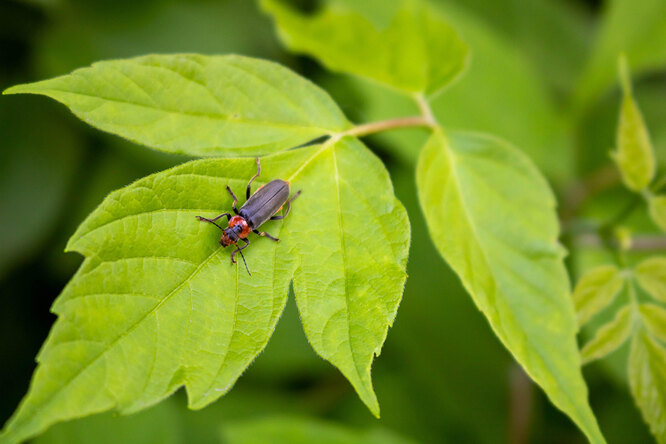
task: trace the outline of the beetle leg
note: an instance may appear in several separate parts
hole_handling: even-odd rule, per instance
[[[241,239],[243,240],[247,243],[244,246],[240,247],[237,246],[237,249],[232,252],[231,257],[231,262],[235,264],[236,264],[235,255],[235,254],[239,252],[243,249],[247,248],[250,242],[248,239]]]
[[[276,216],[272,216],[269,220],[279,220],[285,218],[288,214],[290,210],[290,206],[292,201],[296,199],[301,193],[301,190],[300,190],[294,194],[286,203],[287,207],[283,215]]]
[[[230,213],[223,213],[218,216],[212,219],[208,219],[201,216],[196,216],[197,219],[201,221],[206,221],[212,223],[217,220],[225,216],[226,216],[229,221],[231,218],[231,217]]]
[[[273,237],[273,236],[266,232],[259,232],[257,229],[253,230],[254,233],[260,236],[266,237],[274,241],[278,242],[280,240],[277,238]]]
[[[234,212],[234,213],[238,214],[238,209],[237,211],[236,205],[238,201],[237,197],[235,195],[229,186],[228,187],[228,184],[226,188],[229,193],[233,199],[232,208]]]
[[[257,168],[257,172],[250,180],[247,186],[246,191],[246,200],[250,198],[251,188],[251,184],[254,180],[256,178],[260,175],[260,171],[261,171],[259,158],[257,156],[256,160]]]
[[[222,227],[214,222],[222,217],[226,216],[229,221],[231,217],[232,216],[228,213],[223,213],[218,216],[212,219],[208,219],[201,216],[196,216],[196,218],[200,221],[205,221],[210,223],[214,225],[222,230],[225,230]]]

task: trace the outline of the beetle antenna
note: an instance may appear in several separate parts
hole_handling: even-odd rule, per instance
[[[241,255],[242,258],[247,271],[250,276],[251,276],[251,274],[248,267],[245,259],[243,254],[241,250],[238,250],[238,251]]]

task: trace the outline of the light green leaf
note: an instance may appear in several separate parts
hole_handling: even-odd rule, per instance
[[[52,307],[59,317],[38,357],[39,364],[27,396],[4,429],[2,438],[16,442],[35,435],[56,422],[112,409],[129,414],[156,403],[184,385],[192,408],[202,408],[226,393],[267,342],[282,311],[292,277],[304,328],[316,351],[345,374],[375,415],[379,409],[370,378],[370,366],[384,341],[402,295],[409,242],[409,222],[402,206],[395,198],[389,177],[381,162],[356,140],[344,140],[265,157],[256,187],[274,178],[284,178],[303,191],[288,218],[261,227],[282,240],[278,243],[252,235],[245,257],[253,276],[248,276],[243,267],[230,264],[229,253],[218,244],[220,233],[215,226],[195,220],[196,215],[211,217],[231,208],[225,187],[228,183],[240,196],[256,167],[253,159],[215,159],[194,161],[145,178],[109,195],[97,210],[88,217],[69,242],[68,248],[87,256],[82,266]],[[372,236],[365,236],[369,224],[376,228]]]
[[[314,153],[309,161],[303,164],[302,169],[286,177],[298,180],[298,187],[303,188],[303,211],[308,217],[294,218],[289,229],[299,255],[299,263],[294,279],[296,300],[307,337],[317,353],[340,369],[355,387],[361,398],[375,415],[379,417],[379,408],[370,378],[370,368],[374,356],[379,354],[389,326],[393,323],[401,297],[406,276],[405,272],[410,235],[410,226],[404,207],[395,199],[389,176],[379,160],[356,139],[344,139],[332,145],[325,145]],[[373,226],[371,236],[368,230],[368,226]]]
[[[511,141],[526,152],[548,178],[559,184],[565,183],[574,171],[572,143],[568,139],[564,122],[543,82],[525,57],[514,44],[492,29],[482,20],[447,2],[431,4],[453,23],[464,40],[474,50],[469,65],[464,74],[431,102],[431,106],[438,121],[449,129],[490,133]],[[412,98],[360,78],[346,77],[344,87],[356,91],[360,99],[353,103],[353,109],[364,122],[413,115],[420,112]],[[374,137],[403,160],[416,164],[419,152],[413,146],[422,146],[429,134],[420,129],[405,129],[378,134]],[[359,12],[368,9],[365,15],[368,19],[380,16],[393,2],[345,0]],[[325,88],[334,94],[334,86]]]
[[[315,443],[322,444],[407,444],[413,442],[397,435],[381,429],[367,430],[355,430],[333,423],[315,419],[292,417],[270,417],[258,419],[237,421],[223,427],[223,437],[225,443],[234,444],[255,444],[274,443],[307,444]]]
[[[650,216],[654,222],[661,230],[666,232],[666,195],[651,195],[648,200],[648,208]]]
[[[633,321],[633,315],[631,306],[627,305],[619,310],[613,319],[599,328],[592,339],[584,345],[581,351],[583,362],[585,364],[608,355],[620,347],[629,337],[632,331]]]
[[[647,259],[638,264],[635,269],[635,275],[638,282],[643,289],[654,298],[663,302],[666,302],[666,257],[660,256],[655,256]]]
[[[611,265],[604,265],[595,268],[584,274],[574,288],[573,297],[578,319],[578,324],[582,326],[593,316],[609,305],[621,290],[624,284],[624,280],[618,268]]]
[[[654,177],[656,168],[652,144],[646,126],[639,108],[633,97],[630,77],[625,57],[620,59],[620,78],[624,95],[622,101],[616,138],[617,150],[613,153],[613,157],[619,167],[624,184],[633,191],[640,191],[645,189]]]
[[[643,303],[639,305],[639,309],[643,323],[651,334],[660,340],[666,342],[666,310],[662,307],[658,305],[650,303]]]
[[[460,277],[465,287],[488,320],[495,333],[535,382],[541,386],[554,404],[570,416],[592,442],[605,442],[587,401],[587,390],[580,369],[580,358],[575,338],[577,328],[575,314],[570,296],[568,278],[563,262],[564,251],[557,241],[559,229],[555,208],[555,200],[546,182],[526,156],[503,141],[483,135],[455,133],[447,137],[437,130],[422,151],[417,170],[417,181],[419,196],[432,238],[440,253]]]
[[[218,156],[266,154],[290,148],[324,135],[334,133],[347,128],[349,124],[336,105],[324,91],[286,68],[274,63],[235,55],[209,56],[182,54],[178,55],[152,55],[130,59],[99,62],[64,76],[29,84],[15,86],[6,90],[5,94],[29,93],[46,95],[68,106],[75,115],[93,126],[155,149],[191,155]]]
[[[435,12],[418,1],[402,0],[398,4],[387,5],[387,10],[394,13],[386,25],[380,25],[349,9],[340,1],[329,2],[321,11],[312,16],[304,16],[277,0],[261,0],[262,7],[275,18],[280,37],[292,51],[308,54],[319,59],[331,70],[351,73],[374,80],[404,92],[434,95],[458,76],[464,68],[467,60],[467,46],[462,42],[453,28]]]
[[[588,106],[613,84],[618,54],[625,52],[635,73],[664,69],[666,65],[666,3],[662,0],[641,0],[639,5],[635,0],[613,0],[604,2],[604,11],[597,37],[586,67],[581,78],[574,98],[575,106],[583,108]]]
[[[662,444],[666,443],[666,351],[663,347],[653,340],[644,331],[640,331],[633,337],[629,359],[628,370],[631,392],[640,410],[645,421],[649,426],[658,443]]]

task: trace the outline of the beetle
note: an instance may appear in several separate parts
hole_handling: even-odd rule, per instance
[[[290,187],[289,182],[279,179],[275,179],[257,189],[254,194],[251,194],[251,183],[260,175],[261,169],[259,158],[256,158],[257,172],[250,180],[246,188],[246,202],[237,210],[238,199],[228,185],[226,189],[233,199],[232,208],[235,214],[233,217],[228,211],[214,218],[208,219],[201,216],[195,216],[198,220],[208,222],[220,228],[223,232],[219,242],[225,248],[233,243],[237,248],[231,253],[231,262],[236,265],[235,254],[240,253],[247,271],[251,276],[242,252],[250,243],[248,236],[251,232],[278,242],[279,240],[263,230],[261,233],[258,229],[261,225],[270,220],[279,220],[285,218],[290,210],[291,202],[301,194],[301,189],[289,199]],[[214,221],[227,216],[228,227],[223,228]],[[286,210],[281,216],[275,214],[286,204]],[[242,246],[237,246],[240,240],[246,243]]]

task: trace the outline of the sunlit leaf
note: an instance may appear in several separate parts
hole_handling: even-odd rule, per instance
[[[359,443],[370,444],[407,444],[413,442],[397,435],[381,429],[371,430],[356,430],[333,423],[314,419],[291,417],[270,417],[258,419],[239,421],[223,426],[224,443],[236,444],[284,443],[295,444],[355,444]]]
[[[660,444],[666,443],[666,350],[659,344],[652,339],[644,331],[639,331],[633,338],[630,352],[628,368],[630,386],[632,395],[652,433]]]
[[[666,257],[662,256],[655,256],[647,259],[638,264],[635,269],[635,274],[638,282],[643,289],[654,298],[666,303]]]
[[[653,149],[647,129],[640,110],[634,99],[626,59],[620,58],[620,78],[624,95],[621,106],[616,139],[617,150],[612,154],[620,170],[623,181],[628,188],[635,191],[640,191],[646,188],[655,176],[655,162]]]
[[[611,265],[604,265],[593,269],[584,274],[574,288],[573,297],[578,319],[579,325],[584,325],[589,319],[611,303],[623,287],[624,281],[619,269]]]
[[[253,276],[229,261],[229,252],[217,243],[221,232],[214,226],[195,220],[195,215],[213,216],[230,209],[230,199],[224,188],[229,184],[240,196],[256,167],[253,159],[215,159],[194,161],[145,178],[108,196],[98,209],[87,218],[69,242],[68,249],[85,254],[85,262],[52,307],[59,317],[38,357],[39,364],[28,394],[3,431],[5,440],[22,440],[38,433],[56,422],[110,409],[129,414],[156,403],[184,385],[192,408],[202,408],[226,393],[267,342],[282,311],[292,276],[300,314],[308,337],[317,352],[340,369],[357,390],[361,398],[377,416],[379,409],[370,378],[371,361],[380,351],[402,295],[409,242],[409,223],[402,205],[396,199],[387,173],[380,161],[358,141],[348,139],[265,157],[257,187],[273,178],[284,178],[303,191],[286,220],[267,223],[264,229],[282,240],[278,244],[253,235],[245,256]],[[375,228],[374,236],[366,236],[368,223]]]
[[[456,272],[497,335],[525,370],[544,390],[554,404],[568,414],[593,442],[604,442],[587,400],[587,390],[581,374],[580,359],[575,338],[577,329],[574,309],[570,296],[568,278],[563,262],[564,251],[557,241],[559,229],[555,208],[555,200],[546,182],[526,156],[501,140],[483,135],[459,133],[446,136],[437,130],[422,151],[417,170],[417,183],[420,200],[432,238],[440,253]]]
[[[652,334],[661,341],[666,342],[666,309],[658,305],[650,303],[644,303],[639,305],[639,310],[641,315],[641,319],[648,330]]]
[[[467,46],[462,42],[453,28],[434,11],[417,1],[403,0],[396,5],[387,5],[387,10],[396,12],[386,26],[380,26],[345,6],[342,2],[330,2],[319,12],[312,16],[305,16],[285,5],[279,0],[262,0],[262,7],[275,18],[279,33],[290,50],[311,55],[322,61],[331,70],[351,73],[371,79],[405,92],[434,95],[455,78],[465,67],[467,56]]]
[[[28,93],[46,95],[67,105],[75,115],[93,126],[155,149],[192,155],[218,156],[266,154],[293,147],[323,135],[337,132],[349,126],[345,118],[327,94],[313,84],[278,64],[235,55],[209,56],[183,54],[179,55],[153,55],[129,59],[99,62],[68,75],[30,84],[20,85],[7,89],[4,94]]]
[[[610,321],[599,328],[592,339],[584,345],[581,351],[582,358],[584,363],[588,363],[601,358],[611,353],[621,346],[629,337],[631,333],[633,324],[633,315],[631,306],[625,306],[617,312],[616,316]]]
[[[648,207],[650,216],[654,222],[661,230],[666,232],[666,195],[657,195],[655,196],[651,196],[648,200]]]
[[[469,15],[455,5],[448,3],[431,5],[446,17],[473,51],[468,67],[463,75],[430,102],[436,118],[445,128],[490,133],[511,141],[528,154],[546,176],[560,185],[573,176],[573,144],[568,139],[563,120],[540,77],[528,60],[511,41],[492,29],[480,17]],[[358,103],[353,103],[353,109],[364,122],[418,114],[419,110],[411,98],[377,84],[360,79],[347,77],[344,89],[353,88],[359,97]],[[375,138],[405,161],[416,164],[420,148],[428,137],[425,131],[416,129],[379,133]],[[390,3],[385,1],[365,1],[345,0],[358,11],[367,10],[367,19],[380,16]],[[327,89],[335,95],[335,91],[327,85]]]

